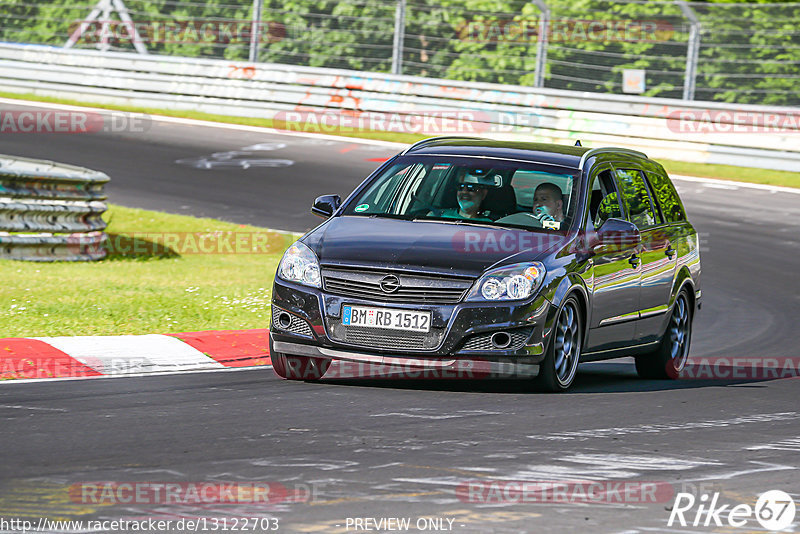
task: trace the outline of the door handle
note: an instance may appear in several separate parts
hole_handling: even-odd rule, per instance
[[[668,257],[670,260],[674,258],[677,252],[670,244],[669,246],[666,250],[665,253]]]
[[[635,268],[637,267],[640,261],[639,255],[633,254],[628,260],[632,267]]]

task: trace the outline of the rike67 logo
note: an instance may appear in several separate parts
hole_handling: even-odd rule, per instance
[[[789,494],[780,490],[769,490],[759,496],[755,506],[747,504],[738,504],[734,506],[720,503],[720,493],[716,492],[712,495],[704,493],[698,499],[694,494],[681,492],[677,494],[666,526],[672,527],[676,523],[683,527],[690,525],[696,527],[700,526],[707,527],[711,526],[722,527],[754,527],[753,519],[763,528],[769,531],[780,531],[788,528],[793,523],[796,512],[795,502]]]

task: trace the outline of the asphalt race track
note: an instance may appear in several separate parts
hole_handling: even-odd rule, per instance
[[[574,389],[563,395],[529,394],[524,383],[508,381],[354,380],[295,383],[278,380],[269,369],[145,377],[0,384],[0,516],[59,519],[276,517],[283,532],[355,532],[355,518],[433,518],[453,532],[656,532],[765,531],[753,518],[743,528],[667,525],[676,491],[719,496],[719,503],[754,505],[759,493],[779,488],[800,499],[800,399],[797,380],[715,380],[645,381],[637,378],[631,360],[618,360],[581,366]],[[388,147],[156,122],[144,133],[107,134],[4,134],[0,139],[0,153],[51,159],[105,171],[113,178],[107,189],[112,203],[300,231],[319,221],[308,210],[315,196],[328,193],[346,194],[394,150]],[[677,183],[691,219],[701,236],[703,306],[694,323],[692,358],[793,358],[797,369],[797,320],[800,315],[800,284],[796,271],[800,249],[800,195],[682,181]],[[86,481],[149,482],[272,482],[310,495],[306,503],[281,500],[273,504],[92,504],[69,498],[67,488]],[[669,494],[654,499],[601,502],[481,502],[460,491],[469,482],[484,484],[522,480],[541,481],[650,482],[670,486]],[[685,518],[694,520],[696,506]]]

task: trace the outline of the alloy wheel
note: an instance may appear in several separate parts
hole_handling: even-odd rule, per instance
[[[676,301],[673,310],[669,325],[670,347],[670,355],[675,371],[681,371],[684,367],[688,358],[688,352],[690,333],[689,311],[685,296],[681,294]]]
[[[556,331],[554,359],[556,379],[562,384],[567,384],[571,383],[577,368],[581,350],[581,336],[577,309],[572,302],[567,302],[559,315]]]

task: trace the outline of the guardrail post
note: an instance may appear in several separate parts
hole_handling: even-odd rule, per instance
[[[398,0],[395,15],[395,22],[392,59],[391,74],[402,74],[402,63],[404,40],[406,8],[406,0]]]
[[[547,55],[548,33],[550,18],[550,10],[544,0],[534,0],[541,13],[539,27],[535,68],[534,87],[544,87],[544,81],[546,66]]]
[[[697,66],[699,59],[700,39],[700,34],[701,26],[698,17],[685,0],[676,0],[676,3],[690,23],[690,29],[687,52],[683,97],[684,100],[694,100],[695,96],[696,78]]]
[[[253,5],[252,22],[250,39],[249,60],[251,62],[257,62],[258,60],[259,43],[262,7],[262,0],[253,0]]]

